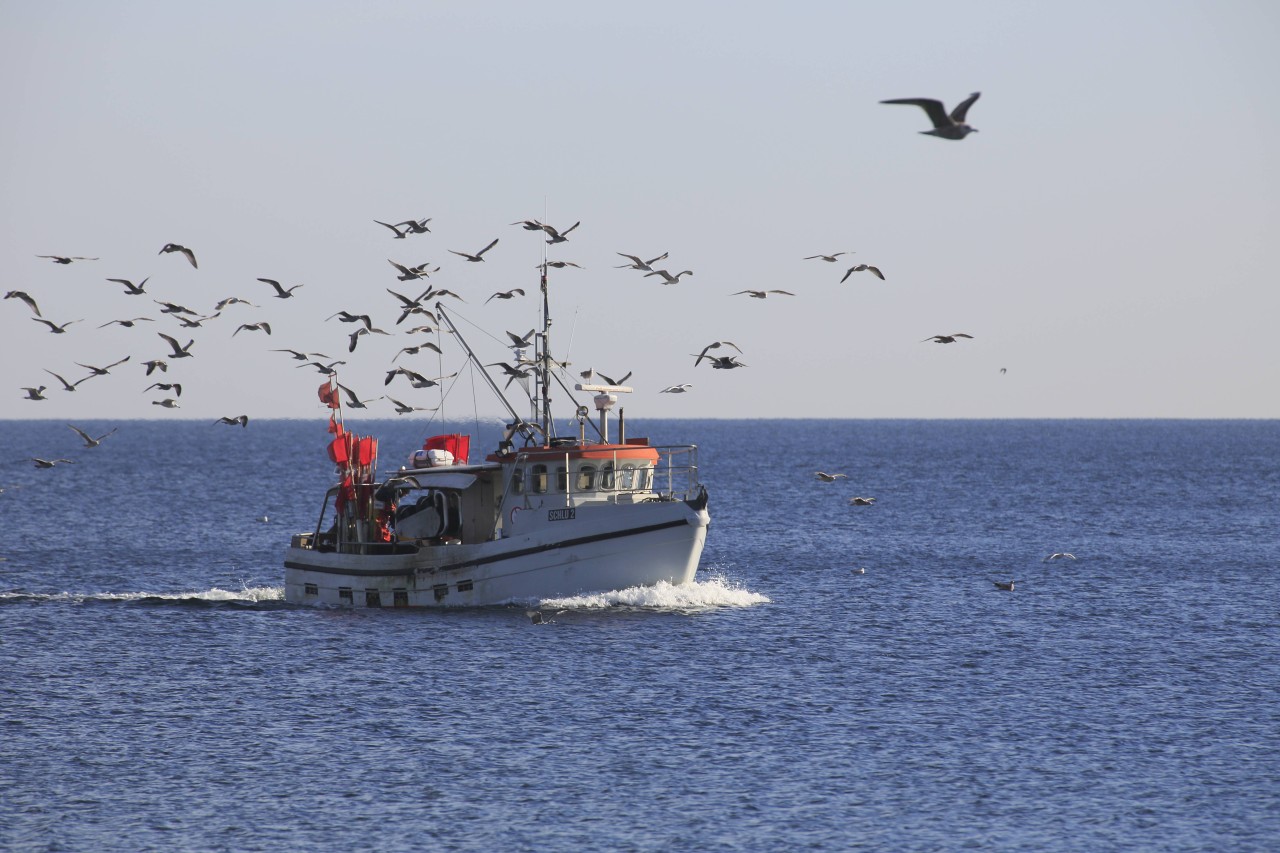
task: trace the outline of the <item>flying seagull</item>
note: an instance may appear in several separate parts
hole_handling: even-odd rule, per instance
[[[398,280],[405,281],[411,281],[427,277],[431,272],[438,271],[438,267],[434,270],[427,270],[431,262],[425,262],[415,267],[409,267],[389,259],[386,260],[399,272]]]
[[[499,242],[499,238],[495,238],[493,241],[474,255],[452,250],[448,250],[453,254],[461,256],[465,258],[470,262],[484,262],[483,255]]]
[[[161,313],[176,314],[189,314],[196,317],[197,312],[178,304],[157,300],[152,301],[162,306]]]
[[[963,333],[953,333],[949,335],[935,335],[920,341],[925,342],[932,341],[941,344],[955,343],[958,338],[972,339],[973,336]]]
[[[36,468],[45,469],[51,468],[60,463],[67,464],[75,464],[73,460],[62,458],[52,460],[48,460],[32,457],[31,460]]]
[[[776,294],[793,296],[796,294],[783,290],[774,289],[770,290],[743,290],[730,295],[738,295],[747,294],[753,298],[762,299],[767,298],[768,294]]]
[[[34,312],[36,316],[41,316],[40,310],[36,302],[33,297],[22,291],[14,290],[6,293],[3,299],[11,299],[15,298],[20,300],[27,304],[30,309]]]
[[[688,383],[683,383],[681,384],[673,385],[661,390],[659,393],[669,393],[678,394],[685,393],[692,389],[693,385]]]
[[[566,267],[572,267],[582,269],[581,265],[573,262],[563,261],[547,261],[534,268],[545,270],[549,267],[551,268],[562,269]]]
[[[66,333],[67,327],[72,324],[82,320],[74,320],[60,325],[39,317],[30,317],[33,321],[41,323],[49,327],[51,333],[58,334],[62,334]]]
[[[158,405],[169,409],[180,408],[176,400],[172,398],[168,398],[158,401],[152,401],[152,405]]]
[[[426,342],[422,344],[403,348],[393,356],[393,362],[397,359],[400,354],[415,355],[425,348],[442,354],[442,350],[435,344],[431,342]]]
[[[394,405],[395,409],[398,414],[407,414],[416,411],[435,411],[435,408],[417,407],[408,405],[387,395],[386,399]]]
[[[241,330],[254,331],[264,331],[267,335],[271,335],[271,327],[267,321],[255,322],[257,323],[241,324],[233,333],[232,338]]]
[[[495,293],[486,299],[486,303],[495,298],[506,300],[512,299],[517,295],[521,296],[525,295],[525,291],[520,288],[513,288],[515,289]]]
[[[170,336],[163,333],[157,333],[161,338],[168,342],[172,350],[171,358],[176,358],[193,357],[189,351],[195,340],[190,340],[186,346],[180,346],[177,340]]]
[[[130,360],[130,355],[105,367],[98,367],[91,365],[80,363],[76,363],[77,365],[85,368],[91,371],[91,376],[100,376],[109,374],[110,368],[120,365]]]
[[[1058,553],[1054,553],[1044,558],[1043,562],[1047,562],[1061,558],[1068,558],[1073,560],[1077,559],[1072,553],[1060,552]]]
[[[144,279],[135,286],[130,280],[109,278],[106,281],[122,284],[126,289],[126,295],[141,295],[145,293],[144,287],[149,279],[149,277]]]
[[[812,256],[808,256],[802,259],[820,259],[834,264],[841,255],[854,253],[852,252],[841,251],[830,255],[821,254]]]
[[[79,435],[85,443],[85,448],[91,448],[98,447],[102,442],[106,438],[117,431],[117,428],[113,428],[107,433],[95,438],[90,436],[82,430],[72,425],[68,424],[67,426]]]
[[[146,366],[146,375],[149,376],[157,369],[163,372],[167,372],[168,367],[167,362],[160,360],[151,360],[141,363]]]
[[[144,393],[152,388],[158,388],[164,391],[173,391],[177,397],[181,397],[182,393],[182,385],[179,383],[162,383],[156,382],[144,389]]]
[[[665,285],[677,284],[684,275],[691,275],[694,273],[690,270],[686,270],[676,274],[674,276],[668,271],[664,269],[662,270],[656,270],[648,273],[643,277],[649,277],[657,275],[662,277]]]
[[[68,256],[40,255],[39,258],[43,258],[52,259],[54,263],[65,265],[71,264],[75,260],[97,260],[100,258],[94,257]]]
[[[379,224],[389,229],[393,232],[395,239],[405,239],[407,235],[407,230],[401,230],[401,228],[385,222],[374,220],[376,224]]]
[[[90,377],[83,378],[74,383],[70,383],[61,376],[47,369],[42,368],[44,372],[48,373],[59,381],[63,386],[65,391],[72,392],[76,390],[76,386]],[[45,399],[41,397],[31,397],[31,399]],[[42,385],[40,390],[45,389]]]
[[[242,415],[235,417],[221,417],[215,424],[239,425],[243,428],[246,427],[249,419],[247,415]]]
[[[975,130],[965,122],[967,112],[980,95],[977,91],[962,102],[948,115],[942,102],[934,99],[920,98],[893,99],[880,101],[884,104],[902,104],[919,106],[925,111],[934,126],[932,130],[923,131],[919,133],[952,140],[960,140]]]
[[[604,379],[607,384],[613,386],[622,386],[631,376],[633,371],[629,371],[624,375],[616,380],[601,372],[596,371],[600,378]]]
[[[287,289],[283,288],[278,281],[266,278],[258,278],[257,280],[273,287],[276,291],[275,296],[278,298],[292,298],[293,292],[303,286],[302,284],[295,285]]]
[[[179,244],[171,243],[167,243],[158,254],[178,252],[183,254],[194,268],[199,268],[193,250]]]
[[[567,241],[569,232],[570,233],[580,225],[580,220],[561,233],[551,225],[542,224],[541,229],[550,236],[546,244],[555,244]]]
[[[857,272],[868,271],[880,279],[885,281],[885,277],[877,267],[865,264],[860,264],[849,268],[841,279],[841,283],[847,280],[853,273]]]
[[[48,387],[42,385],[37,387],[24,387],[21,389],[27,392],[26,399],[37,401],[49,399],[43,395],[43,391]],[[67,390],[74,390],[74,386],[72,386]],[[64,379],[64,386],[66,383]]]
[[[518,336],[508,330],[506,333],[512,342],[512,348],[526,349],[532,346],[536,329],[532,329],[523,336]]]
[[[834,474],[821,471],[816,471],[815,474],[816,479],[828,483],[833,482],[838,479],[848,479],[848,475],[841,473],[836,473]]]
[[[629,268],[636,269],[648,272],[653,272],[652,264],[667,258],[669,253],[665,251],[662,255],[646,261],[637,256],[619,252],[615,254],[630,259],[632,263],[618,266],[614,268]]]
[[[716,357],[707,355],[709,350],[720,348],[722,346],[728,346],[732,347],[740,353],[743,353],[739,346],[730,341],[715,341],[705,347],[697,357],[695,363],[695,368],[703,358],[713,359]]]
[[[151,318],[147,317],[136,317],[136,318],[121,320],[113,320],[101,325],[97,328],[104,328],[110,325],[117,324],[127,328],[131,328],[137,324],[135,323],[146,321],[155,321]]]
[[[218,301],[215,307],[215,311],[220,311],[233,304],[245,304],[255,308],[261,307],[240,297],[231,296]]]
[[[872,497],[851,497],[848,503],[854,506],[872,506],[877,498]]]

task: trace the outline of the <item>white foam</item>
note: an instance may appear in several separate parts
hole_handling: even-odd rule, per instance
[[[158,600],[186,601],[190,600],[263,602],[284,600],[284,587],[245,587],[238,591],[230,591],[215,587],[205,591],[177,593],[134,592],[124,593],[113,593],[107,592],[90,594],[65,592],[53,594],[32,594],[0,593],[0,598],[20,598],[25,600],[58,601],[81,603],[91,601],[121,601]]]
[[[661,582],[653,586],[640,586],[621,590],[540,601],[542,607],[578,610],[599,609],[620,606],[679,611],[702,610],[720,607],[747,607],[771,602],[767,596],[733,585],[721,577],[712,577],[707,580],[677,585]]]

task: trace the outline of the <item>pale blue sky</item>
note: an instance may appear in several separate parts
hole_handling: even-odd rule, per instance
[[[150,3],[125,1],[0,4],[0,252],[5,290],[26,290],[55,322],[85,318],[65,335],[50,335],[17,300],[0,301],[0,418],[316,417],[318,377],[270,347],[318,350],[349,360],[341,379],[366,397],[379,395],[391,357],[408,339],[367,338],[347,357],[348,326],[323,319],[339,309],[371,313],[380,327],[393,328],[399,283],[386,259],[442,266],[432,282],[465,295],[456,312],[499,338],[534,327],[541,239],[507,223],[531,217],[578,228],[551,256],[583,265],[553,275],[554,346],[579,368],[632,375],[628,417],[1280,417],[1280,294],[1272,258],[1280,228],[1279,5],[1267,2],[897,3]],[[130,329],[98,324],[157,312],[159,306],[104,279],[149,277],[150,294],[207,312],[226,295],[252,299],[189,335],[168,317]],[[950,106],[981,90],[968,119],[980,131],[959,143],[920,135],[928,121],[917,107],[879,105],[884,98],[937,97]],[[158,330],[198,342],[165,378],[185,385],[179,411],[160,410],[137,362],[165,354]],[[616,265],[619,251],[651,257],[668,250],[667,269],[695,273],[670,288]],[[748,369],[712,371],[689,356],[718,338],[741,344]],[[455,418],[501,411],[467,375],[446,402]],[[862,272],[839,284],[847,265],[800,259],[842,250],[885,271],[884,283]],[[372,219],[397,221],[431,216],[433,233],[396,241]],[[129,354],[133,361],[66,394],[42,367],[73,379]],[[495,340],[462,325],[487,362],[510,358]],[[275,300],[258,276],[305,284],[294,300]],[[406,402],[436,406],[439,397],[395,382],[387,391]],[[201,269],[157,250],[168,241],[193,247]],[[474,251],[500,237],[484,264],[469,264],[446,250]],[[729,295],[745,288],[793,291],[764,301]],[[489,294],[516,286],[531,297],[482,305]],[[975,339],[942,346],[921,339],[959,330]],[[45,402],[24,401],[21,386],[51,385]],[[38,254],[101,256],[63,267]],[[433,377],[436,357],[399,358]],[[460,350],[447,345],[443,373],[462,366]],[[267,319],[274,335],[232,331]],[[682,381],[695,385],[685,396],[656,393]]]

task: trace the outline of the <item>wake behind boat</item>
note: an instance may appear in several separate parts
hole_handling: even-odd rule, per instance
[[[497,448],[472,465],[469,435],[432,435],[398,470],[379,479],[377,469],[378,440],[345,430],[336,376],[320,386],[320,397],[331,407],[329,457],[337,466],[338,481],[326,492],[315,530],[294,535],[285,556],[286,600],[293,603],[367,607],[473,606],[565,597],[662,583],[689,584],[696,573],[709,522],[706,488],[699,481],[696,445],[655,446],[643,438],[627,438],[620,411],[617,441],[609,440],[609,416],[619,396],[633,390],[622,384],[575,384],[575,390],[593,393],[599,423],[590,419],[586,406],[577,407],[577,436],[557,436],[550,408],[550,383],[555,380],[549,342],[549,318],[545,268],[542,274],[543,330],[535,338],[536,356],[527,362],[517,350],[517,361],[534,382],[533,419],[521,419],[439,304],[435,308],[512,417]]]

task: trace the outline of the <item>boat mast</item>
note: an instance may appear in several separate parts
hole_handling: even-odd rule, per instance
[[[543,250],[544,259],[541,266],[540,285],[542,298],[543,326],[541,341],[540,374],[539,378],[541,410],[541,424],[544,435],[549,442],[554,425],[551,415],[550,400],[551,362],[549,336],[551,322],[549,310],[548,267],[546,256],[546,246]]]

